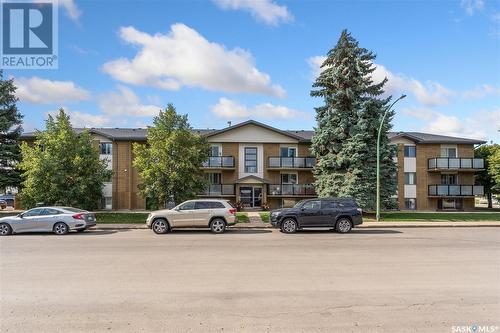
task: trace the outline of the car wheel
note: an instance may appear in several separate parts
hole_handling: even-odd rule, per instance
[[[168,223],[165,219],[158,219],[153,222],[152,227],[153,232],[157,234],[163,234],[167,233],[169,228]]]
[[[0,236],[6,236],[12,234],[12,229],[9,224],[3,223],[1,224],[0,225]]]
[[[335,230],[340,233],[349,233],[352,229],[352,225],[350,220],[346,218],[342,218],[337,221]]]
[[[297,231],[298,227],[297,223],[294,219],[288,218],[290,219],[285,219],[282,223],[281,227],[281,231],[285,233],[294,233]]]
[[[210,227],[211,231],[216,234],[224,233],[226,228],[226,224],[225,221],[219,218],[218,218],[211,220]]]
[[[66,224],[62,222],[59,222],[55,224],[53,228],[53,232],[57,235],[64,235],[68,233],[69,232],[69,228]]]

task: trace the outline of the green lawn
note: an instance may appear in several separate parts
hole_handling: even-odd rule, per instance
[[[249,223],[249,218],[247,213],[243,212],[238,212],[237,211],[236,216],[238,223]]]
[[[271,222],[270,221],[270,212],[260,212],[259,214],[262,220],[262,222],[267,223]]]
[[[420,213],[416,212],[386,212],[381,214],[381,221],[419,221],[423,222],[428,221],[430,222],[435,221],[500,221],[500,213],[496,212],[489,213],[481,212],[457,212],[455,213],[439,212]],[[363,219],[366,221],[374,221],[373,214],[368,214],[369,215]]]

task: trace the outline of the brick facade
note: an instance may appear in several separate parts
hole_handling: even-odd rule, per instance
[[[310,146],[313,131],[282,131],[254,121],[249,121],[221,130],[194,130],[200,134],[206,136],[211,145],[216,145],[222,148],[222,156],[232,156],[234,160],[234,167],[202,167],[205,173],[220,173],[220,184],[213,184],[229,190],[224,193],[211,192],[203,197],[224,198],[235,202],[249,199],[241,196],[251,188],[253,193],[252,204],[267,204],[272,208],[293,204],[297,200],[314,197],[310,184],[314,184],[313,167],[304,165],[305,158],[311,157]],[[468,195],[461,192],[459,196],[451,193],[463,185],[474,185],[474,173],[481,168],[430,169],[429,159],[442,158],[442,147],[452,150],[458,159],[470,159],[474,157],[474,145],[482,141],[411,132],[390,133],[389,137],[392,144],[397,145],[397,155],[396,159],[398,167],[397,206],[402,210],[408,209],[411,202],[416,202],[416,210],[431,211],[450,207],[453,203],[459,210],[470,210],[474,208],[474,195]],[[113,173],[109,191],[105,194],[110,203],[108,208],[116,210],[141,210],[146,208],[146,201],[139,193],[138,187],[141,181],[137,171],[133,166],[132,144],[145,142],[147,133],[144,129],[91,129],[96,149],[103,143],[112,143],[112,155],[102,156],[110,159]],[[245,147],[257,147],[257,170],[253,173],[247,173],[244,167],[245,155]],[[446,189],[442,175],[451,175],[450,193],[446,195],[432,195],[429,186],[438,185]],[[282,146],[292,150],[298,162],[292,166],[282,162],[290,157],[279,158]],[[416,157],[412,158],[405,157],[405,146],[414,146],[416,150]],[[415,184],[405,184],[405,172],[415,173]],[[34,133],[23,135],[23,140],[30,142],[34,141]],[[278,167],[270,165],[269,157],[278,157]],[[283,179],[288,179],[288,183],[282,183]]]

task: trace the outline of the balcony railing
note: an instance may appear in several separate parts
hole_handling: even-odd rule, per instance
[[[316,158],[312,157],[269,157],[268,162],[268,168],[313,168],[316,163]]]
[[[233,184],[210,184],[201,195],[206,196],[234,196],[235,194],[235,185]]]
[[[213,157],[208,157],[210,158],[201,165],[205,168],[233,168],[235,167],[234,158],[233,156],[211,156]]]
[[[268,185],[268,195],[273,196],[317,196],[313,184],[280,184],[278,185]]]
[[[443,157],[445,158],[432,158],[428,159],[428,169],[484,169],[484,159],[480,158],[449,158]]]
[[[465,196],[480,196],[484,195],[484,187],[479,185],[428,185],[428,195],[431,196],[456,197]]]

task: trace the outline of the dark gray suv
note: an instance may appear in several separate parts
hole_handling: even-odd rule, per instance
[[[354,226],[362,224],[362,212],[353,198],[321,198],[319,199],[309,199],[298,202],[294,207],[275,210],[271,212],[271,222],[274,227],[279,227],[283,233],[293,233],[302,228],[307,228],[322,227],[320,228],[330,227],[341,233],[349,233]]]

